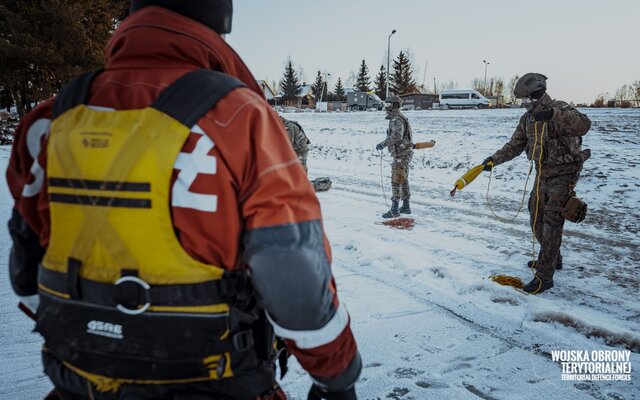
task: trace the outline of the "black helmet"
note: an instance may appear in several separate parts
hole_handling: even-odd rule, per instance
[[[527,73],[520,78],[517,82],[514,89],[514,94],[516,98],[520,98],[531,97],[535,99],[538,99],[542,97],[546,91],[546,83],[547,77],[542,74],[538,73]]]
[[[194,20],[203,24],[220,34],[226,34],[231,32],[231,26],[233,9],[232,0],[131,0],[130,14],[146,6],[157,6],[165,8]]]
[[[385,104],[385,109],[388,111],[397,110],[395,109],[400,109],[402,105],[402,101],[400,97],[395,95],[394,95],[387,97],[384,102]]]

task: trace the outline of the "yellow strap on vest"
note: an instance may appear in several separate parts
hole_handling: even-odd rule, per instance
[[[113,378],[98,374],[91,373],[83,370],[63,360],[64,366],[78,375],[86,379],[93,384],[98,392],[117,392],[123,384],[154,385],[180,384],[232,378],[234,375],[231,369],[230,354],[226,353],[221,355],[214,355],[207,357],[203,360],[203,364],[209,371],[209,376],[205,377],[165,380],[145,380],[133,379]],[[218,374],[218,369],[222,357],[226,358],[223,364],[224,370],[221,377]]]

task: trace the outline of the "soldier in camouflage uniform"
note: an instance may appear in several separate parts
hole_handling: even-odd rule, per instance
[[[514,91],[515,96],[521,99],[527,111],[520,119],[519,123],[510,141],[483,162],[486,170],[491,170],[492,166],[499,165],[514,158],[525,151],[528,158],[534,162],[537,174],[535,184],[529,199],[530,222],[533,233],[540,244],[540,250],[537,261],[529,263],[536,271],[533,280],[522,288],[529,293],[540,293],[552,287],[554,271],[562,268],[562,258],[560,250],[565,219],[561,214],[568,199],[572,195],[584,162],[590,157],[590,150],[581,150],[582,138],[589,130],[591,125],[589,118],[564,102],[553,100],[546,92],[546,78],[543,74],[529,73],[519,78]]]
[[[308,173],[307,162],[307,157],[309,149],[310,140],[307,137],[301,125],[296,121],[288,120],[281,116],[280,117],[289,136],[292,146],[306,173]]]
[[[385,100],[385,104],[387,113],[386,119],[390,120],[386,139],[376,146],[377,151],[387,147],[393,159],[392,164],[392,205],[390,210],[382,215],[383,218],[399,217],[400,213],[407,214],[411,213],[410,205],[409,170],[409,165],[412,159],[414,146],[412,139],[412,134],[411,127],[407,118],[400,112],[401,100],[398,96],[390,96]],[[399,199],[403,200],[402,207],[399,208]]]

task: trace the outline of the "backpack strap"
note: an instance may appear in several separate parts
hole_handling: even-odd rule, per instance
[[[56,98],[52,112],[52,118],[56,118],[70,109],[82,104],[87,104],[91,85],[96,76],[103,72],[103,69],[99,69],[93,71],[87,72],[76,77],[67,84],[60,92]]]
[[[170,116],[190,128],[204,115],[232,90],[246,85],[234,77],[217,71],[201,69],[186,74],[179,78],[162,92],[150,106]]]

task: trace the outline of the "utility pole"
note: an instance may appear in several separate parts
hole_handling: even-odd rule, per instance
[[[324,75],[323,87],[321,91],[320,98],[320,102],[322,102],[324,92],[327,87],[327,76],[331,76],[331,74],[325,72]]]
[[[425,63],[425,68],[423,77],[422,86],[424,90],[426,82],[426,77],[428,65],[428,58]]]
[[[387,60],[386,81],[386,85],[385,100],[389,95],[389,78],[390,58],[390,37],[397,32],[394,28],[391,33],[388,37],[388,47]]]
[[[491,63],[484,60],[483,60],[484,65],[485,63],[485,68],[484,79],[483,88],[484,92],[483,95],[486,95],[487,92],[486,87],[487,68],[487,66]]]

